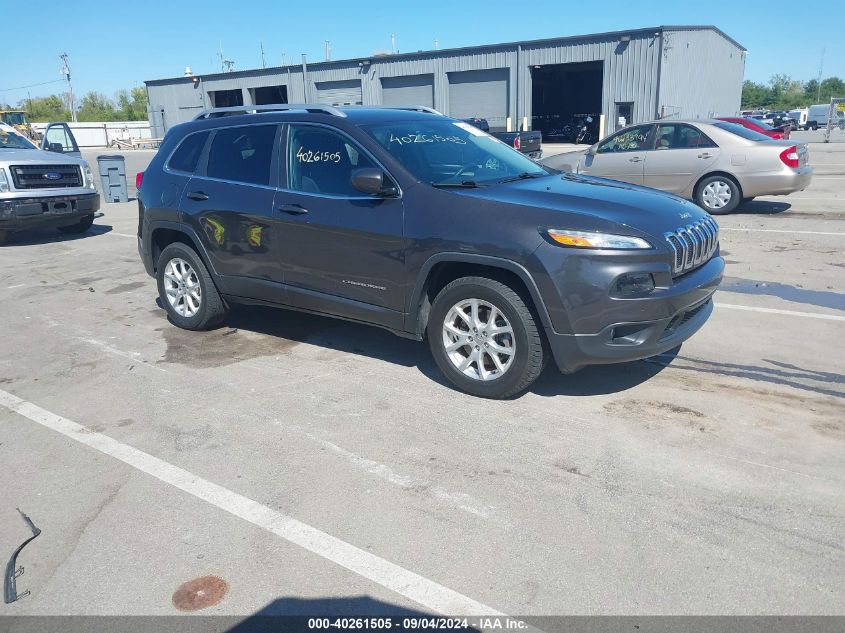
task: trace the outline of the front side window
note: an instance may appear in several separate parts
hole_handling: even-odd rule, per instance
[[[352,171],[358,168],[376,167],[372,160],[346,137],[329,129],[320,127],[294,124],[290,126],[288,149],[288,161],[289,189],[317,194],[358,197],[363,194],[351,185]]]
[[[637,126],[623,130],[600,144],[597,149],[597,153],[611,153],[620,152],[641,151],[647,149],[647,143],[651,129],[649,125]]]
[[[210,132],[207,131],[190,135],[183,140],[171,157],[168,163],[168,167],[173,170],[191,173],[195,171],[198,161]]]
[[[655,137],[655,149],[693,149],[717,147],[713,141],[697,128],[687,125],[673,124],[663,125],[659,125]]]
[[[273,125],[254,125],[221,129],[216,132],[210,148],[206,173],[210,177],[257,185],[270,185],[271,165],[277,128]]]
[[[63,153],[79,151],[74,140],[71,136],[68,129],[64,124],[50,126],[45,135],[48,147],[61,145]]]
[[[465,122],[433,117],[412,121],[400,121],[369,126],[364,129],[418,180],[436,185],[453,186],[476,186],[494,184],[501,181],[536,175],[548,175],[548,171],[512,148],[470,124]]]

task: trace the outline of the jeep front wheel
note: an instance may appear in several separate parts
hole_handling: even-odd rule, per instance
[[[544,367],[546,356],[541,333],[531,311],[519,294],[505,284],[484,277],[466,277],[455,280],[443,288],[435,299],[428,322],[427,333],[430,349],[439,368],[456,387],[473,395],[490,398],[506,398],[524,390],[537,379]]]

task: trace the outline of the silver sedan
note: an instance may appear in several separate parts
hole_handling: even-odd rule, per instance
[[[555,155],[540,161],[545,165],[565,171],[609,178],[663,190],[694,201],[705,210],[714,215],[731,213],[739,204],[761,195],[783,195],[805,189],[810,183],[813,171],[808,162],[808,152],[806,144],[775,140],[733,123],[709,120],[663,120],[626,127],[586,150]]]

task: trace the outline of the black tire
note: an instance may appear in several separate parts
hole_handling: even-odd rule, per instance
[[[697,205],[712,215],[725,215],[730,213],[742,202],[742,193],[740,187],[732,177],[721,175],[713,175],[703,178],[696,186],[694,196],[694,200]],[[707,204],[705,200],[706,190],[708,186],[712,184],[717,185],[718,182],[728,186],[730,193],[730,199],[724,206],[718,207],[712,207]]]
[[[67,234],[80,234],[89,230],[94,221],[94,214],[82,217],[79,222],[69,225],[57,227],[60,232]]]
[[[167,312],[172,323],[181,328],[189,330],[201,330],[212,329],[220,324],[225,318],[228,310],[220,295],[208,270],[199,256],[191,247],[183,243],[175,242],[164,248],[157,262],[156,277],[160,300]],[[193,271],[199,284],[200,290],[200,299],[199,308],[194,315],[187,316],[179,313],[171,303],[166,291],[166,284],[165,273],[168,263],[175,259],[179,259],[187,263]]]
[[[7,244],[11,235],[11,231],[5,230],[0,230],[0,246]]]
[[[812,131],[816,131],[818,128],[818,124],[815,122],[813,122],[810,127],[811,127]]]
[[[541,374],[548,356],[542,334],[532,311],[520,295],[509,286],[486,277],[464,277],[451,282],[440,291],[434,301],[428,321],[427,336],[430,348],[435,361],[446,378],[461,391],[477,396],[494,399],[506,398],[521,392],[530,386]],[[479,299],[494,306],[510,323],[513,333],[510,343],[515,350],[511,363],[500,377],[487,380],[467,376],[455,366],[446,351],[443,328],[450,310],[463,300]],[[492,356],[486,351],[487,357],[482,356],[482,363],[495,371]],[[456,353],[467,355],[472,352],[469,346],[459,349]],[[499,338],[496,343],[502,344],[503,340]],[[467,334],[472,335],[468,327]]]

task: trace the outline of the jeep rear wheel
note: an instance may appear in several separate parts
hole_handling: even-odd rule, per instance
[[[544,367],[546,356],[541,334],[531,311],[521,297],[510,286],[484,277],[466,277],[455,280],[442,289],[435,299],[428,322],[427,333],[429,345],[437,365],[450,382],[463,391],[478,396],[490,398],[505,398],[521,392],[537,379]]]
[[[225,318],[227,310],[204,263],[193,249],[183,243],[177,242],[165,247],[158,260],[156,271],[160,301],[174,324],[183,329],[194,330],[210,329],[218,325]]]

